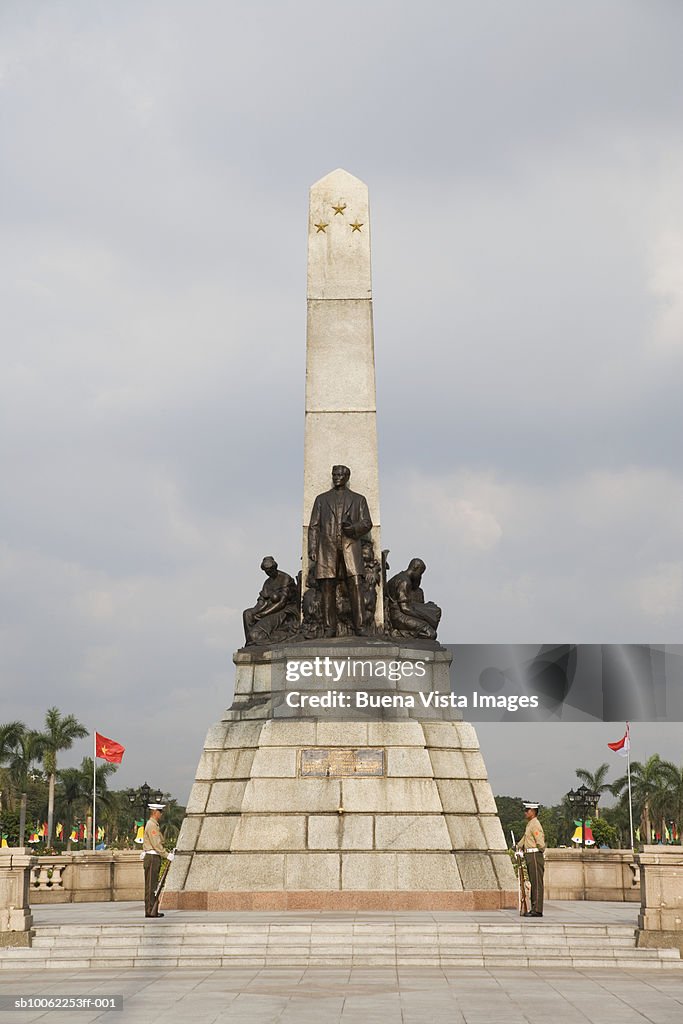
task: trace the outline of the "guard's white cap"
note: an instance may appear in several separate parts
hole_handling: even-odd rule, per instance
[[[540,806],[540,802],[528,801],[523,801],[523,806],[524,810],[538,810]]]
[[[157,803],[149,803],[147,807],[151,810],[160,810],[160,811],[164,809],[166,805],[165,804]]]

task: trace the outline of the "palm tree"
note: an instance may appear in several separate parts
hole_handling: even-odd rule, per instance
[[[106,784],[106,779],[117,771],[118,765],[106,761],[95,768],[95,790],[98,810],[97,817],[101,824],[101,819],[113,804],[113,796]],[[84,805],[85,809],[84,818],[92,813],[92,758],[84,758],[78,771],[81,781],[81,792],[84,798]]]
[[[26,730],[24,723],[18,721],[14,721],[0,725],[0,782],[9,782],[9,776],[7,772],[2,770],[12,759],[15,755],[17,747],[21,741],[21,739]],[[0,789],[0,812],[2,809],[2,789]]]
[[[9,771],[11,782],[19,793],[25,793],[33,765],[43,757],[44,751],[43,735],[35,730],[25,730],[19,739],[9,764]]]
[[[655,799],[653,809],[661,821],[661,834],[664,840],[668,820],[672,821],[678,828],[680,833],[683,822],[683,766],[678,767],[671,762],[665,761],[662,765],[662,787]],[[681,844],[683,846],[683,836],[679,836]]]
[[[108,788],[107,780],[109,776],[117,771],[117,764],[106,761],[96,767],[95,776],[96,797],[98,802],[102,804],[103,808],[108,808],[112,801],[112,795]],[[92,801],[93,768],[93,759],[85,756],[79,769],[82,778],[83,790],[87,791]]]
[[[42,762],[49,779],[48,806],[48,832],[46,841],[48,848],[52,843],[54,815],[55,784],[57,771],[57,754],[61,751],[70,749],[75,739],[82,738],[88,735],[88,729],[83,725],[71,714],[63,716],[56,707],[50,707],[46,713],[45,720],[45,731],[41,735],[43,746]]]
[[[683,764],[679,767],[673,766],[675,774],[672,779],[673,783],[671,797],[672,816],[678,829],[680,846],[683,846]]]
[[[611,791],[611,786],[605,781],[611,766],[607,763],[603,763],[592,773],[582,768],[576,769],[576,774],[579,780],[591,790],[597,793],[601,796],[605,791]],[[596,809],[596,817],[599,818],[600,814],[598,806]]]
[[[166,805],[163,816],[162,825],[166,845],[169,850],[177,841],[182,823],[185,816],[185,808],[178,804],[176,800],[165,793],[164,798]]]
[[[74,823],[74,810],[85,804],[87,800],[87,790],[83,789],[84,781],[80,769],[73,767],[58,771],[57,801],[60,817],[64,818],[65,827],[69,829],[68,836]],[[71,850],[71,839],[67,838],[67,850]]]
[[[671,778],[670,773],[671,763],[663,761],[658,754],[653,754],[644,764],[636,761],[631,763],[631,786],[633,802],[640,811],[641,842],[649,843],[651,839],[651,823],[653,810],[656,814],[661,807],[663,795]],[[615,781],[609,789],[615,796],[626,797],[628,790],[628,776],[624,775]]]

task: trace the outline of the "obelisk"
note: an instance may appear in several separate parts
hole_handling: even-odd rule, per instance
[[[351,469],[351,488],[366,496],[373,525],[371,535],[376,559],[381,556],[376,404],[368,189],[364,183],[343,169],[337,169],[315,183],[310,189],[308,237],[307,338],[305,417],[303,528],[303,573],[308,569],[307,538],[308,524],[316,495],[329,489],[332,464],[345,464]],[[378,593],[376,623],[382,625],[383,601]]]

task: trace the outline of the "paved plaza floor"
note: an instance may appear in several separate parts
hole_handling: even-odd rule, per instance
[[[10,1022],[71,1020],[80,1024],[108,1019],[109,1024],[155,1022],[166,1024],[344,1024],[531,1024],[605,1024],[680,1024],[683,1019],[683,983],[678,972],[610,970],[581,971],[556,969],[464,969],[448,971],[436,969],[254,969],[224,968],[217,970],[178,969],[165,972],[138,969],[122,970],[11,972],[0,980],[0,994],[124,995],[124,1012],[0,1011],[0,1020]]]
[[[117,1024],[152,1022],[167,1024],[338,1024],[431,1024],[442,1021],[451,1024],[601,1024],[681,1024],[683,1020],[683,971],[629,969],[499,968],[255,968],[225,967],[217,969],[40,970],[7,971],[0,979],[0,995],[123,995],[124,1011],[68,1011],[68,1020],[81,1024],[96,1020]],[[140,904],[84,904],[35,908],[36,924],[126,923],[140,920]],[[637,906],[624,904],[550,903],[545,920],[557,922],[635,924]],[[0,1020],[10,1022],[67,1020],[67,1011],[2,1010]],[[236,919],[235,915],[170,912],[157,926],[173,921]],[[515,920],[515,912],[460,914],[462,920]]]
[[[299,919],[360,920],[378,921],[425,920],[453,920],[469,922],[507,923],[520,921],[518,909],[487,911],[328,911],[194,911],[178,910],[166,911],[164,920],[156,923],[161,929],[168,923],[200,923],[257,920],[275,921]],[[123,925],[140,923],[145,920],[142,901],[136,902],[119,902],[43,905],[31,906],[35,925],[102,924]],[[640,903],[562,901],[545,901],[543,923],[559,924],[631,924],[636,927]]]

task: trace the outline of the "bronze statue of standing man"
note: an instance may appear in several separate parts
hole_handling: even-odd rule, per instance
[[[337,632],[336,587],[338,582],[345,580],[348,588],[354,632],[358,635],[365,635],[364,618],[364,599],[362,586],[365,570],[360,539],[373,528],[365,497],[350,490],[347,486],[350,476],[350,468],[337,464],[331,468],[333,488],[315,498],[308,531],[308,553],[321,589],[324,637],[335,637]]]

